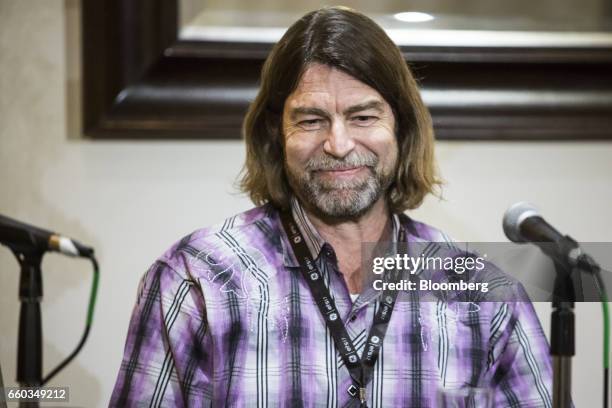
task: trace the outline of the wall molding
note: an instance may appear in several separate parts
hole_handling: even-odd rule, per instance
[[[239,139],[243,113],[256,94],[259,71],[272,44],[256,43],[232,43],[201,41],[183,41],[178,38],[178,0],[83,0],[82,14],[83,98],[83,130],[87,138],[97,139]],[[597,140],[612,139],[612,47],[473,47],[401,46],[402,51],[420,82],[424,99],[432,113],[437,138],[441,140]]]

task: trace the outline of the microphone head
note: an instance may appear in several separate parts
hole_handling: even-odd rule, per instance
[[[525,202],[518,202],[511,206],[505,213],[503,219],[503,229],[506,236],[510,241],[519,243],[522,242],[528,242],[522,236],[520,232],[520,228],[523,221],[529,217],[540,216],[539,212],[536,207],[529,203]]]

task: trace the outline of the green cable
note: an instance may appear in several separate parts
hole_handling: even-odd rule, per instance
[[[98,283],[99,277],[99,266],[93,254],[89,258],[93,266],[93,278],[87,315],[85,329],[79,343],[70,355],[66,358],[46,376],[42,380],[41,385],[45,384],[70,363],[76,356],[82,348],[88,337],[93,319],[93,314],[97,296]]]
[[[609,397],[609,372],[610,360],[609,356],[610,338],[609,312],[609,308],[607,296],[604,290],[602,294],[602,307],[604,322],[603,326],[604,334],[604,351],[603,349],[604,357],[604,407],[607,408],[609,403],[608,401]]]
[[[609,360],[609,343],[610,339],[609,332],[610,328],[609,323],[609,314],[608,301],[604,294],[604,299],[602,300],[602,304],[604,323],[604,368],[609,368],[610,361]]]
[[[609,313],[609,308],[607,295],[605,286],[599,270],[597,270],[594,275],[595,283],[599,292],[600,301],[602,306],[603,322],[603,331],[604,337],[603,346],[603,365],[605,369],[608,369],[610,364],[609,355],[610,328]]]
[[[89,303],[88,308],[86,323],[87,326],[91,326],[93,321],[93,317],[97,296],[99,276],[99,267],[94,257],[91,260],[94,266],[94,273],[92,285],[90,295],[90,299]]]
[[[602,296],[602,304],[604,323],[603,327],[604,331],[604,373],[604,405],[603,403],[604,408],[607,408],[609,403],[609,366],[610,362],[609,355],[609,328],[609,313],[607,296],[606,296],[605,291]]]
[[[608,408],[609,390],[609,370],[610,360],[609,355],[610,329],[609,308],[606,290],[601,274],[601,270],[598,266],[594,271],[594,280],[598,290],[601,304],[602,305],[603,325],[603,356],[604,378],[603,408]]]

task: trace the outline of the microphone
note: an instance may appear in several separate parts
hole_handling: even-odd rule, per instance
[[[15,251],[37,250],[41,252],[54,251],[73,257],[92,257],[94,250],[82,244],[77,241],[50,231],[26,224],[0,214],[0,243],[10,248]]]
[[[578,244],[574,239],[567,235],[563,235],[542,217],[536,207],[526,202],[518,202],[513,205],[505,212],[503,220],[503,229],[506,236],[510,241],[518,243],[532,243],[537,245],[548,255],[554,259],[563,263],[568,262],[573,266],[578,262],[582,252]]]

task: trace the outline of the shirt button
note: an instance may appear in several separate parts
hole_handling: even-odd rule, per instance
[[[350,322],[354,322],[357,318],[356,314],[355,316],[354,314],[352,317],[351,315]]]

